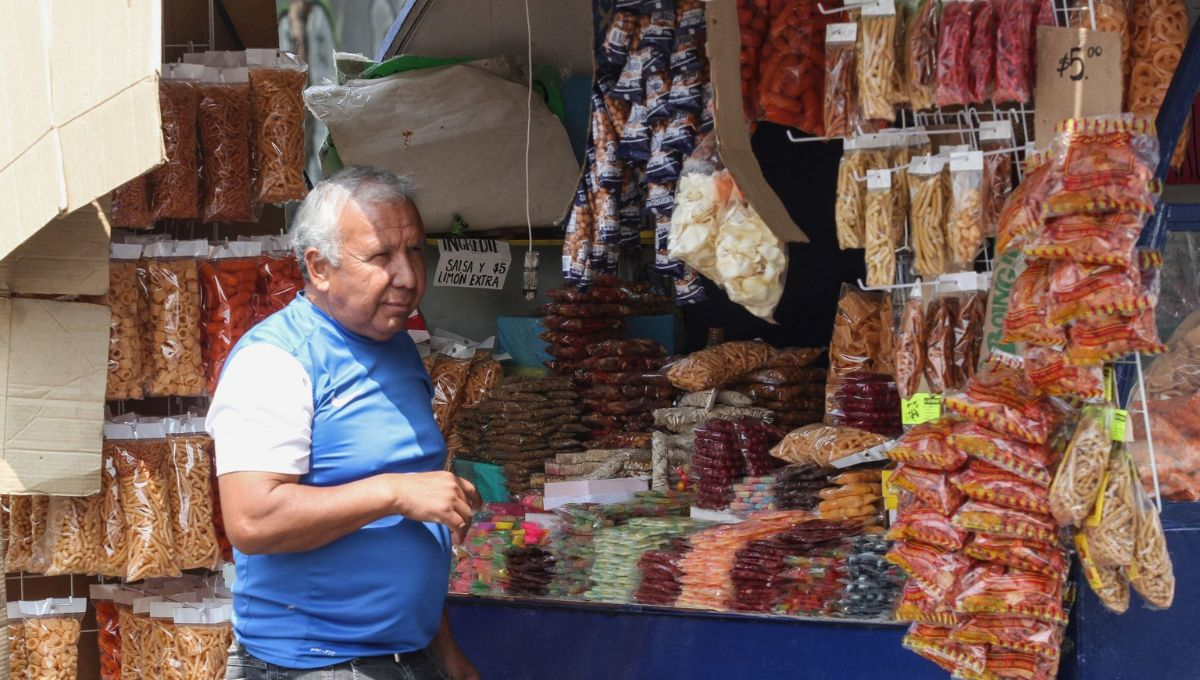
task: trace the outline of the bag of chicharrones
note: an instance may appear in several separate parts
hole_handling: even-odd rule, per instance
[[[82,619],[87,609],[87,600],[82,598],[55,598],[45,600],[20,602],[19,607],[23,622],[26,659],[26,678],[42,680],[75,680],[78,676],[79,643]]]

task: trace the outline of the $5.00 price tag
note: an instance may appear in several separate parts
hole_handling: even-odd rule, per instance
[[[901,406],[902,423],[906,426],[922,424],[940,418],[942,414],[942,399],[941,395],[926,393],[916,393],[911,398],[903,400]]]

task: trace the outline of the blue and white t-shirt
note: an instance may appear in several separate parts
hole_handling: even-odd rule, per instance
[[[295,301],[248,332],[231,353],[209,411],[207,426],[215,441],[217,474],[252,471],[299,475],[301,484],[330,487],[383,473],[429,472],[443,469],[446,445],[431,413],[431,383],[410,337],[403,331],[388,341],[376,341],[349,332],[301,295]],[[446,527],[392,515],[321,548],[301,553],[246,555],[235,551],[234,626],[237,639],[251,654],[273,664],[295,668],[316,668],[360,657],[409,652],[427,647],[438,630],[448,583],[451,538]]]

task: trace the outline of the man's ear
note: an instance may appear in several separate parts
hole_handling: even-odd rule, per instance
[[[316,248],[308,248],[304,253],[305,265],[308,272],[310,282],[317,291],[324,292],[328,290],[329,286],[329,277],[332,267],[328,260],[322,256]]]

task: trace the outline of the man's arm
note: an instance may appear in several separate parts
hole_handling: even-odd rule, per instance
[[[451,629],[448,616],[444,608],[440,627],[433,640],[431,646],[434,652],[438,655],[452,680],[479,680],[480,676],[477,670],[462,652],[454,638]]]
[[[236,472],[220,476],[221,503],[226,531],[232,544],[245,554],[300,552],[320,548],[384,517],[398,514],[413,520],[435,522],[449,526],[457,542],[462,539],[475,509],[481,506],[481,498],[471,483],[446,472],[383,474],[337,486],[321,487],[298,484],[298,476],[272,473]]]

